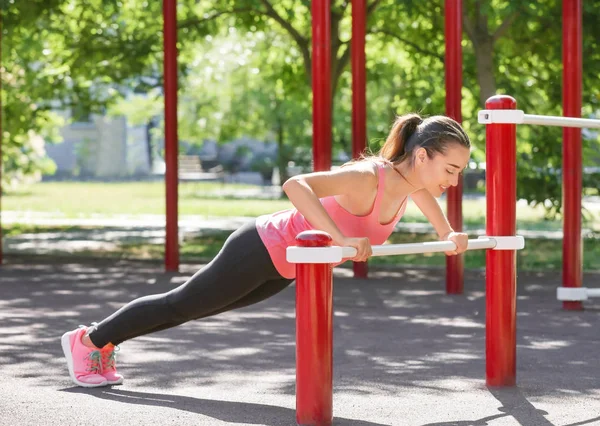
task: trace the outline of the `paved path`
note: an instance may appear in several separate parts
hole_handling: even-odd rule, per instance
[[[135,297],[166,291],[184,282],[201,265],[183,265],[181,273],[164,273],[159,263],[102,260],[91,263],[61,263],[45,258],[48,263],[31,264],[31,258],[10,256],[0,270],[0,425],[59,425],[63,426],[128,424],[135,425],[248,425],[289,426],[295,424],[295,363],[294,286],[259,304],[122,343],[118,364],[126,379],[123,385],[96,389],[77,388],[69,380],[60,346],[60,334],[69,329],[101,319]],[[483,274],[467,271],[465,296],[445,296],[441,272],[420,269],[378,270],[369,281],[350,279],[348,269],[337,268],[334,290],[334,424],[342,426],[504,426],[567,426],[600,425],[600,305],[587,304],[584,312],[563,312],[555,299],[556,274],[519,274],[517,373],[518,387],[500,389],[485,387],[485,309]],[[585,281],[597,282],[600,276],[590,274]]]
[[[35,253],[40,254],[55,253],[70,253],[86,250],[115,250],[122,243],[150,243],[163,244],[165,239],[165,217],[160,215],[153,215],[102,217],[75,219],[60,217],[52,214],[36,213],[23,214],[18,212],[3,212],[2,217],[2,224],[16,223],[43,226],[66,226],[89,227],[94,229],[81,229],[61,232],[27,233],[4,238],[3,246],[6,253]],[[180,238],[220,231],[232,231],[253,218],[247,217],[216,217],[182,216],[179,221]],[[428,233],[435,232],[429,223],[411,223],[399,221],[395,232]],[[562,239],[562,231],[540,231],[519,229],[518,234],[528,238],[539,238]],[[471,236],[485,235],[485,229],[464,227]]]

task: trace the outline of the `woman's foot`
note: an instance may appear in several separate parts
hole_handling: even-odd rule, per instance
[[[87,347],[82,342],[82,338],[87,330],[86,326],[81,325],[75,330],[64,333],[61,339],[61,344],[67,363],[70,376],[74,383],[80,386],[87,387],[96,387],[108,385],[107,379],[101,375],[102,369],[102,355],[100,349]]]
[[[107,380],[107,384],[111,385],[120,384],[122,383],[124,379],[122,375],[117,372],[116,367],[116,354],[120,348],[117,346],[115,346],[109,343],[101,351],[102,365],[103,369],[101,375]]]
[[[100,374],[107,380],[107,384],[110,385],[121,384],[124,379],[122,375],[117,372],[116,367],[116,353],[120,350],[119,346],[116,346],[111,343],[109,343],[100,350],[101,354],[102,370]],[[95,347],[89,338],[87,332],[82,340],[85,345]],[[92,323],[93,328],[97,326],[97,323]]]

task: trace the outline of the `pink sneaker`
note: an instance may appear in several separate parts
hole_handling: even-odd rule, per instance
[[[101,349],[102,370],[100,374],[107,380],[107,384],[110,385],[120,384],[123,383],[124,377],[116,371],[116,353],[120,350],[120,346],[116,346],[111,343],[109,343]],[[92,328],[96,328],[98,323],[96,322],[92,322]]]
[[[107,382],[106,378],[101,375],[102,367],[102,362],[101,353],[99,349],[90,348],[84,345],[81,340],[87,330],[86,326],[80,325],[78,329],[64,333],[61,339],[61,345],[66,358],[70,376],[74,383],[83,387],[94,387],[105,386]]]
[[[102,369],[101,375],[107,380],[107,384],[112,385],[117,384],[121,384],[124,380],[123,376],[116,371],[116,353],[120,350],[119,346],[115,346],[110,343],[101,349]]]

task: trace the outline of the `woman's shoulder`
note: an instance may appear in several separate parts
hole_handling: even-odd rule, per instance
[[[368,157],[366,158],[362,158],[358,160],[352,161],[343,165],[342,167],[357,171],[363,173],[372,175],[377,177],[378,170],[382,168],[385,164],[384,160],[377,157]]]

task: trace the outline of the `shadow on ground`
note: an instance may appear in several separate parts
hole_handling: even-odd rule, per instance
[[[267,424],[264,416],[277,424],[295,417],[292,409],[273,405],[169,395],[180,387],[214,388],[226,393],[247,386],[268,394],[293,396],[295,392],[295,289],[293,285],[269,300],[256,305],[123,342],[118,365],[128,379],[128,388],[81,389],[70,386],[59,341],[63,332],[104,318],[129,301],[144,295],[161,293],[183,283],[199,266],[184,265],[180,273],[164,273],[160,265],[144,262],[99,260],[93,263],[27,263],[25,256],[3,265],[0,276],[0,370],[4,379],[28,379],[32,386],[51,387],[67,392],[88,394],[98,398],[140,405],[160,405],[201,414],[232,423]],[[421,269],[375,271],[370,280],[351,279],[347,269],[338,269],[334,289],[334,395],[371,398],[420,394],[436,397],[458,394],[471,389],[485,390],[485,287],[483,272],[467,272],[464,296],[446,296],[442,271]],[[488,390],[496,401],[494,415],[447,422],[421,423],[431,425],[485,425],[496,419],[511,417],[520,424],[551,425],[545,410],[536,408],[531,401],[553,401],[583,395],[595,403],[588,419],[569,426],[599,423],[600,359],[600,346],[597,329],[600,317],[599,305],[586,304],[585,312],[563,312],[554,295],[560,279],[556,274],[519,274],[518,317],[518,388]],[[342,425],[380,425],[348,418],[339,420]],[[165,394],[132,391],[130,386],[165,390]],[[598,280],[595,275],[585,280]]]

